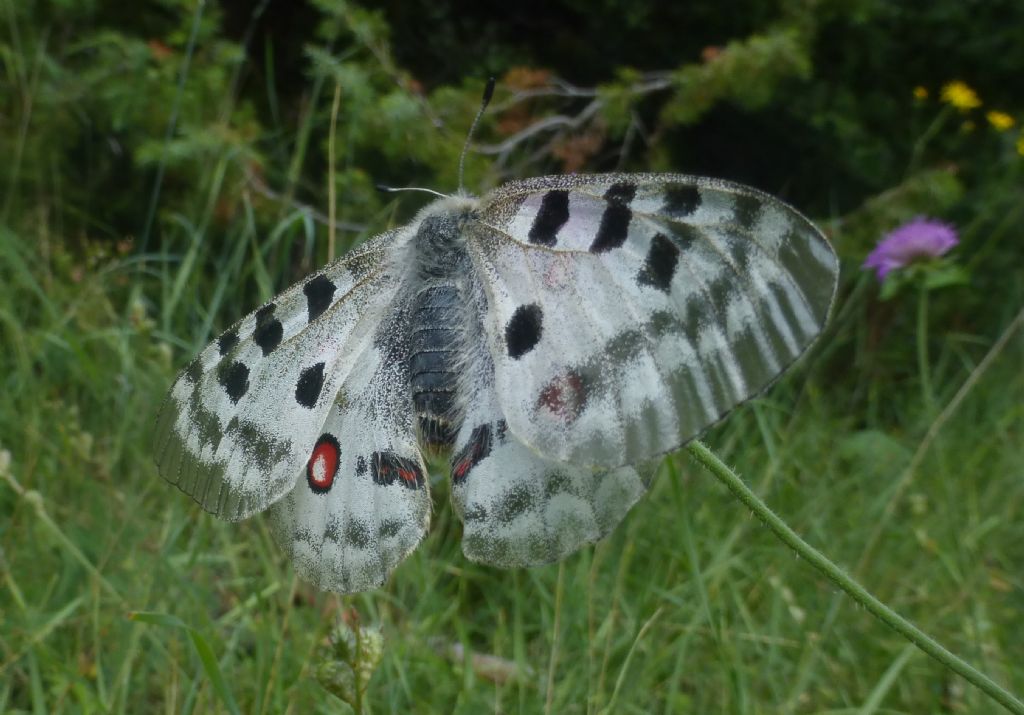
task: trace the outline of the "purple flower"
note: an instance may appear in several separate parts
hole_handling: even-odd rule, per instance
[[[936,258],[946,253],[959,242],[955,229],[949,224],[919,216],[888,233],[868,256],[863,265],[864,269],[876,268],[878,280],[882,282],[891,271],[904,267],[918,259]]]

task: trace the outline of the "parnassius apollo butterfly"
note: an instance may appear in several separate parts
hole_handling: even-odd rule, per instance
[[[641,496],[660,457],[693,439],[735,406],[763,390],[812,343],[827,318],[837,284],[838,260],[824,236],[796,210],[759,191],[723,181],[672,174],[556,175],[512,182],[480,198],[458,195],[433,201],[410,224],[378,236],[292,287],[235,324],[198,355],[176,380],[158,418],[157,459],[162,475],[222,519],[238,520],[270,508],[278,541],[290,553],[300,576],[327,591],[350,592],[377,587],[425,535],[431,510],[424,453],[449,451],[454,508],[464,522],[463,549],[469,558],[508,568],[553,562],[608,534]]]

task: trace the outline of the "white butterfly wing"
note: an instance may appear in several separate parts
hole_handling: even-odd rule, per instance
[[[377,332],[373,347],[364,352],[344,380],[304,470],[290,493],[271,508],[277,540],[292,557],[298,575],[321,589],[345,593],[372,589],[382,584],[397,564],[417,546],[429,526],[430,500],[426,481],[427,469],[417,444],[408,374],[407,311],[399,306]]]
[[[523,567],[555,562],[610,533],[645,491],[655,465],[630,466],[604,470],[564,463],[540,456],[513,436],[508,430],[495,390],[489,356],[480,356],[471,379],[467,414],[454,445],[452,460],[452,496],[455,509],[464,522],[463,550],[468,558],[504,568]]]
[[[739,403],[759,393],[810,345],[826,321],[836,287],[839,263],[824,236],[800,213],[764,193],[731,183],[678,175],[611,175],[547,177],[508,184],[483,199],[478,222],[470,230],[468,249],[487,292],[488,314],[485,325],[494,362],[497,395],[511,433],[536,451],[559,461],[610,467],[631,464],[674,450],[697,435]]]
[[[657,457],[687,442],[737,404],[762,390],[814,340],[827,316],[836,287],[838,264],[826,240],[801,214],[761,192],[727,183],[674,175],[552,176],[508,185],[484,198],[458,225],[473,267],[462,282],[472,287],[484,331],[468,327],[460,365],[459,414],[464,414],[452,453],[453,503],[465,522],[464,550],[470,558],[506,567],[552,562],[609,533],[644,492]],[[410,376],[410,321],[421,269],[436,270],[429,231],[413,243],[426,213],[411,226],[379,237],[285,292],[225,332],[178,377],[158,417],[156,454],[161,473],[210,511],[226,519],[241,519],[272,505],[276,537],[293,557],[299,575],[325,589],[350,593],[378,586],[423,537],[431,511],[424,462],[417,440]],[[432,208],[440,228],[453,229],[468,200],[447,199]]]
[[[408,240],[407,233],[387,233],[375,239],[289,289],[233,326],[203,351],[178,377],[161,408],[156,427],[155,456],[161,474],[214,514],[229,520],[242,519],[266,508],[293,488],[297,476],[302,473],[342,384],[371,347],[374,332],[387,315],[398,287],[386,260],[396,244]]]

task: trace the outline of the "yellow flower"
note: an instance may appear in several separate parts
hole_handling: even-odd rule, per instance
[[[975,108],[981,105],[981,101],[973,89],[965,83],[961,81],[953,81],[944,85],[941,90],[941,99],[961,111],[967,111]]]
[[[923,86],[916,86],[913,90],[913,95],[916,100],[922,101],[928,98],[929,94],[927,88]]]
[[[1024,156],[1024,133],[1018,139],[1016,143],[1016,149],[1018,153],[1022,156]]]
[[[998,131],[1005,131],[1012,127],[1015,122],[1012,116],[1004,112],[994,110],[986,113],[986,118],[991,125]]]

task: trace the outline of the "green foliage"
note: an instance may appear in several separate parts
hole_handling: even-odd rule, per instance
[[[767,396],[742,409],[707,439],[793,527],[902,612],[1017,692],[1024,690],[1021,606],[1024,523],[1021,307],[1024,303],[1024,110],[1019,95],[1021,3],[744,0],[733,5],[615,0],[527,8],[506,3],[421,6],[318,0],[311,5],[170,0],[138,4],[0,0],[0,157],[0,684],[3,712],[208,712],[330,712],[339,702],[313,682],[318,673],[375,712],[661,712],[990,711],[991,705],[893,638],[776,543],[721,489],[681,456],[670,459],[649,495],[610,538],[557,566],[505,573],[465,561],[443,479],[436,479],[433,533],[383,590],[343,599],[299,585],[259,517],[237,525],[216,522],[158,479],[149,454],[151,420],[174,374],[215,332],[328,258],[329,189],[334,188],[335,253],[410,216],[425,200],[416,194],[381,195],[376,183],[455,191],[458,159],[488,72],[499,76],[498,90],[468,158],[465,185],[474,193],[507,179],[559,170],[664,169],[744,181],[786,197],[825,226],[843,259],[844,281],[832,322],[812,356]],[[962,242],[944,263],[953,277],[923,305],[913,290],[880,302],[881,287],[859,265],[882,234],[921,213],[956,224]],[[340,611],[383,637],[379,663],[357,649],[327,656]],[[954,79],[972,86],[982,105],[965,111],[942,99],[941,87]],[[1016,122],[1000,129],[986,116],[995,109]]]
[[[166,627],[184,630],[189,636],[200,660],[205,674],[221,702],[230,714],[236,715],[240,712],[231,691],[226,682],[212,647],[201,632],[189,626],[178,618],[167,614],[156,613],[137,612],[130,614],[130,618],[135,621]]]
[[[924,214],[944,215],[954,209],[964,196],[964,188],[958,176],[947,168],[924,170],[909,176],[903,181],[880,194],[870,197],[856,210],[844,216],[832,230],[841,234],[850,253],[866,255],[874,243],[889,230],[916,216]]]
[[[687,65],[672,73],[671,82],[674,96],[662,107],[661,120],[671,124],[691,124],[721,101],[733,101],[744,109],[752,110],[764,107],[776,97],[779,83],[789,79],[807,79],[811,70],[807,44],[800,32],[793,28],[786,27],[768,34],[754,35],[742,41],[730,42],[724,49],[711,51],[705,64]]]

